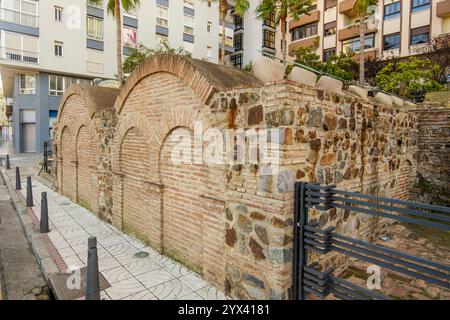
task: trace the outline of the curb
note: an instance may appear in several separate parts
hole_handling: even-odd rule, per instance
[[[40,266],[47,283],[49,283],[49,278],[54,274],[59,272],[58,266],[56,265],[48,248],[44,236],[49,237],[45,234],[40,234],[34,230],[35,225],[27,212],[27,209],[16,190],[12,187],[11,182],[6,173],[6,169],[2,169],[2,175],[11,197],[13,205],[20,220],[28,242],[30,245],[37,261]]]

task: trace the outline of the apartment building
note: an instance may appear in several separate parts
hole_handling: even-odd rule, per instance
[[[243,17],[239,16],[232,7],[230,14],[234,21],[234,52],[230,54],[230,61],[231,65],[242,68],[250,63],[263,54],[274,56],[278,58],[282,58],[282,44],[281,27],[275,25],[275,14],[263,20],[257,17],[256,9],[260,1],[256,0],[250,0],[250,5]],[[286,40],[289,46],[290,40],[287,33]],[[233,6],[233,0],[229,3]]]
[[[107,12],[107,0],[98,5],[90,1],[78,0],[0,0],[0,72],[3,84],[4,93],[9,105],[13,107],[13,141],[16,152],[42,152],[44,142],[50,139],[52,123],[56,120],[60,98],[71,83],[93,84],[95,79],[116,79],[116,43],[114,17]],[[218,62],[219,48],[219,11],[217,2],[197,0],[140,0],[140,7],[134,12],[123,13],[123,48],[124,60],[130,53],[130,48],[140,43],[148,47],[155,47],[162,41],[167,41],[171,47],[177,48],[181,47],[191,52],[194,58]],[[227,33],[233,33],[231,28]]]
[[[374,19],[369,19],[366,23],[366,33],[364,51],[366,58],[386,58],[392,56],[405,57],[420,53],[424,43],[428,42],[432,38],[450,32],[450,0],[380,0],[374,11]],[[328,59],[332,54],[340,52],[358,52],[360,47],[359,38],[359,18],[352,13],[356,0],[318,0],[313,5],[308,15],[301,16],[298,20],[289,22],[288,28],[291,35],[291,42],[289,46],[289,54],[293,57],[298,49],[313,46],[324,61]]]

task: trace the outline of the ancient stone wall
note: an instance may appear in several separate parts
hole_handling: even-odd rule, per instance
[[[447,103],[437,103],[426,102],[416,111],[419,121],[419,147],[417,175],[413,190],[414,199],[417,201],[435,204],[439,205],[450,206],[450,106],[448,106],[450,99],[450,95],[447,94]]]
[[[93,113],[91,119],[97,153],[96,174],[99,201],[98,210],[102,218],[145,241],[154,248],[186,265],[234,298],[251,299],[288,299],[292,276],[293,185],[295,181],[334,183],[341,189],[397,198],[408,198],[415,174],[418,133],[417,114],[410,112],[407,105],[388,96],[369,97],[357,88],[342,92],[342,83],[322,77],[316,84],[283,79],[285,70],[278,65],[272,65],[280,79],[270,82],[262,82],[268,74],[253,75],[231,68],[182,57],[161,55],[147,61],[135,70],[122,89],[114,103]],[[355,234],[364,239],[372,239],[380,233],[384,224],[380,219],[357,216],[343,210],[331,210],[325,213],[311,212],[311,217],[318,220],[321,226],[336,225],[339,232]],[[68,125],[63,111],[58,123],[57,140],[57,166],[66,168],[66,157],[63,151],[71,145],[60,141],[72,138],[73,129]],[[64,181],[67,170],[58,170],[55,186],[64,193]],[[211,143],[216,135],[230,138],[222,144]],[[333,256],[321,262],[325,266],[340,257]],[[212,162],[206,160],[218,156],[225,161]],[[243,162],[235,162],[243,152],[246,156]],[[89,182],[85,179],[79,179],[83,187]],[[260,150],[268,150],[269,159]],[[268,138],[261,134],[270,129]],[[261,70],[271,70],[266,64]],[[63,102],[71,106],[70,98]],[[82,106],[80,98],[75,105]],[[259,141],[255,150],[254,140]]]

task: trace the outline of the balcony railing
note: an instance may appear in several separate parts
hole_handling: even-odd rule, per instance
[[[0,20],[22,25],[30,27],[37,28],[39,24],[39,20],[37,15],[22,12],[15,10],[4,8],[0,8]]]
[[[39,56],[38,52],[31,51],[18,49],[14,48],[4,47],[0,47],[0,59],[5,60],[7,60],[17,62],[21,62],[26,63],[35,64],[39,63]]]

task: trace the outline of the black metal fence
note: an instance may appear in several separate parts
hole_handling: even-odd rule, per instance
[[[51,167],[53,159],[52,141],[45,141],[44,144],[44,149],[43,158],[44,156],[43,163],[43,170],[47,173],[51,173]]]
[[[320,228],[319,223],[308,219],[308,209],[324,211],[334,208],[348,210],[352,212],[364,214],[446,231],[450,231],[450,208],[414,202],[375,196],[339,190],[333,185],[324,186],[300,182],[296,182],[295,189],[294,237],[293,282],[292,298],[296,300],[304,300],[308,293],[320,298],[324,298],[331,294],[338,298],[347,300],[360,299],[368,300],[391,299],[377,290],[371,290],[335,276],[333,267],[327,270],[319,270],[317,263],[308,263],[308,252],[314,252],[322,255],[333,252],[362,261],[370,263],[394,272],[425,281],[430,284],[439,286],[446,289],[450,289],[450,266],[439,262],[432,261],[374,243],[357,239],[336,232],[336,227]]]

